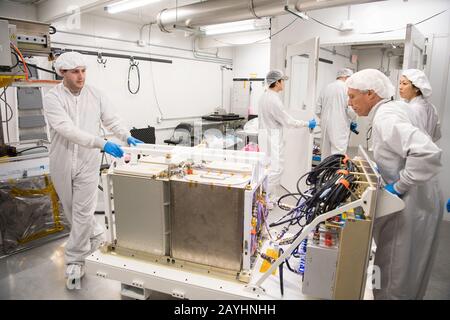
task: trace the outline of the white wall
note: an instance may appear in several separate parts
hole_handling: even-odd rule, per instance
[[[193,122],[203,115],[209,113],[222,106],[222,79],[221,66],[234,62],[233,71],[223,70],[223,107],[229,111],[233,84],[232,77],[264,77],[269,70],[270,58],[270,47],[269,43],[212,49],[202,49],[201,54],[209,56],[197,60],[192,53],[192,38],[186,37],[182,31],[170,34],[162,33],[153,25],[150,35],[148,26],[142,30],[142,40],[151,42],[153,46],[141,47],[136,44],[140,37],[140,24],[121,21],[93,14],[83,14],[61,19],[52,23],[59,31],[51,37],[52,46],[70,49],[80,49],[133,55],[150,56],[156,58],[172,60],[173,64],[152,63],[140,61],[141,88],[137,95],[133,95],[128,92],[127,85],[128,60],[107,58],[106,68],[98,64],[95,56],[87,56],[88,66],[87,83],[95,86],[107,94],[128,127],[144,127],[148,125],[155,126],[157,130],[157,144],[171,136],[174,126],[182,121]],[[251,103],[256,105],[263,88],[255,84]],[[161,116],[157,106],[157,100],[164,116],[162,123],[157,124],[157,118]],[[228,59],[217,62],[207,60],[216,56]],[[43,59],[39,59],[41,67],[52,67]],[[18,16],[19,12],[11,9],[11,16]],[[8,94],[13,97],[13,88]]]
[[[22,19],[31,20],[37,20],[37,10],[35,6],[30,4],[30,5],[13,2],[6,0],[0,0],[0,16],[7,17]]]
[[[381,67],[382,48],[375,48],[373,49],[366,49],[354,50],[354,54],[358,55],[358,64],[357,71],[369,68],[380,69]],[[394,86],[398,87],[401,68],[399,60],[398,54],[403,53],[403,49],[395,49],[397,50],[388,49],[384,54],[382,69],[387,72],[389,64],[389,77]],[[367,146],[366,133],[369,127],[369,120],[365,117],[359,117],[356,121],[358,124],[358,130],[361,134],[357,135],[352,133],[350,137],[349,146],[352,147],[357,147],[358,145]],[[390,62],[388,62],[387,52],[392,52],[394,55],[390,58]],[[397,97],[399,97],[398,92],[397,93]]]
[[[356,22],[356,31],[351,33],[343,33],[323,26],[311,20],[305,21],[298,20],[290,27],[272,39],[271,56],[271,67],[284,67],[285,45],[304,41],[319,35],[322,46],[326,44],[348,44],[358,42],[377,42],[389,40],[405,39],[405,28],[407,23],[416,23],[450,7],[449,0],[430,0],[426,1],[416,0],[410,0],[406,2],[399,0],[391,0],[380,2],[351,6],[351,13],[350,18]],[[446,73],[442,66],[448,64],[447,43],[449,38],[448,33],[450,18],[450,12],[449,11],[416,26],[423,34],[433,40],[433,46],[430,58],[431,67],[430,74],[430,81],[436,92],[444,92],[442,85],[446,79]],[[348,18],[348,7],[333,8],[313,11],[309,13],[314,18],[330,25],[338,27],[341,21]],[[283,15],[273,20],[274,33],[295,19],[290,15]],[[443,104],[442,94],[433,95],[433,102],[438,107]],[[360,34],[365,33],[393,29],[401,29],[393,32],[374,34]]]
[[[406,23],[416,23],[442,11],[450,8],[450,2],[446,0],[430,0],[426,1],[416,0],[403,1],[399,0],[390,0],[381,2],[351,6],[351,14],[349,18],[356,21],[356,31],[351,33],[343,33],[328,28],[311,21],[297,21],[290,27],[272,39],[271,56],[271,67],[283,67],[284,63],[286,45],[304,41],[319,35],[322,45],[326,43],[333,44],[348,44],[358,42],[378,42],[382,41],[404,39]],[[443,170],[440,175],[441,185],[445,199],[450,198],[450,108],[449,61],[450,43],[449,39],[450,29],[450,10],[416,26],[422,33],[432,41],[432,50],[429,54],[429,77],[434,92],[432,100],[442,116],[443,137],[438,144],[443,150],[444,155],[442,160]],[[348,7],[339,7],[314,11],[309,13],[314,18],[330,25],[338,27],[341,21],[348,18]],[[284,27],[294,19],[292,15],[284,15],[273,20],[274,32]],[[376,34],[360,34],[365,33],[393,29],[401,29],[392,32]]]
[[[440,180],[443,196],[446,204],[447,199],[450,199],[450,141],[450,41],[448,41],[446,50],[443,58],[447,58],[447,65],[442,65],[442,69],[447,70],[447,79],[443,80],[445,90],[447,93],[446,97],[443,99],[445,108],[441,108],[442,112],[441,122],[442,124],[442,137],[438,144],[443,150],[443,157],[442,161],[443,165],[442,172],[440,176]],[[444,213],[444,219],[450,221],[450,213]],[[450,23],[448,29],[448,34],[450,34]],[[446,211],[444,208],[444,212]]]
[[[141,81],[140,92],[134,96],[127,90],[127,75],[129,64],[128,59],[107,58],[106,68],[98,64],[95,56],[87,56],[88,68],[87,83],[93,85],[107,94],[115,106],[119,115],[128,127],[144,127],[148,125],[157,127],[157,144],[171,136],[174,126],[180,122],[193,121],[201,116],[212,112],[223,103],[221,98],[222,82],[220,66],[232,60],[232,48],[210,49],[208,58],[196,59],[192,52],[192,39],[179,32],[168,34],[162,34],[156,26],[152,27],[150,42],[156,46],[138,47],[137,42],[140,38],[140,25],[87,14],[82,14],[78,24],[74,20],[62,19],[51,24],[59,31],[51,37],[52,47],[72,49],[80,49],[149,57],[172,60],[172,64],[139,61]],[[224,75],[224,106],[229,109],[232,81],[232,73],[227,71]],[[161,117],[157,107],[157,100],[162,111],[163,123],[157,123],[157,117]],[[143,40],[149,41],[149,30],[147,26],[143,32]],[[227,59],[219,62],[209,60],[214,55]],[[52,66],[44,61],[42,66],[47,67]]]
[[[264,78],[269,71],[270,67],[270,43],[263,43],[261,44],[254,44],[235,47],[233,55],[233,78]],[[254,81],[252,84],[252,91],[250,99],[251,114],[258,114],[258,101],[265,89],[265,83]],[[235,85],[244,85],[244,82],[236,82]]]
[[[157,27],[153,26],[150,35],[148,27],[144,29],[142,40],[148,41],[159,46],[140,47],[136,44],[139,37],[140,25],[84,14],[81,20],[81,29],[74,32],[97,36],[89,38],[82,36],[63,34],[56,34],[51,38],[55,46],[59,46],[57,42],[68,43],[74,43],[80,48],[87,45],[91,46],[90,50],[106,48],[115,48],[111,52],[116,52],[124,54],[151,56],[157,58],[173,60],[171,64],[139,62],[141,70],[141,91],[136,95],[129,94],[126,85],[129,61],[109,58],[105,68],[95,63],[96,57],[90,57],[92,69],[97,71],[88,80],[104,91],[108,93],[118,107],[118,112],[129,126],[141,127],[149,125],[157,127],[157,142],[161,142],[172,134],[173,127],[181,121],[193,121],[193,116],[199,117],[205,114],[213,112],[216,107],[221,107],[221,78],[220,63],[199,60],[194,58],[192,52],[192,39],[179,32],[171,34],[162,34]],[[217,55],[232,60],[232,50],[226,48],[218,50]],[[231,74],[224,73],[224,92],[228,92],[231,85]],[[157,106],[157,100],[162,111],[164,121],[159,125],[156,120],[160,115]],[[228,94],[224,94],[224,106],[228,109],[230,99]],[[65,19],[57,24],[57,29],[67,28]],[[129,42],[108,40],[100,37],[110,37],[127,41]]]
[[[322,46],[319,51],[319,58],[325,59],[334,62],[331,64],[323,61],[319,61],[318,67],[317,86],[317,99],[325,87],[332,82],[336,80],[336,75],[338,70],[342,68],[348,68],[356,72],[357,66],[351,63],[350,56],[350,46],[330,47]],[[319,130],[315,130],[316,135],[315,136],[317,139],[320,135],[318,131]]]
[[[338,70],[342,68],[349,68],[356,72],[357,66],[351,63],[350,58],[350,48],[347,46],[343,47],[339,47],[333,48],[333,47],[322,46],[319,52],[319,57],[333,62],[333,64],[328,63],[319,61],[318,73],[317,86],[317,94],[320,94],[321,90],[325,87],[330,83],[336,79],[336,75]],[[334,48],[336,50],[336,55],[328,51],[333,51]]]
[[[270,43],[264,43],[260,44],[253,44],[245,45],[234,47],[233,57],[234,69],[233,76],[236,78],[247,78],[249,77],[264,78],[269,70],[270,66]]]

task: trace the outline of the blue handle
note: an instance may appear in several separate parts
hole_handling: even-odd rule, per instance
[[[448,199],[447,204],[447,212],[450,212],[450,199]]]

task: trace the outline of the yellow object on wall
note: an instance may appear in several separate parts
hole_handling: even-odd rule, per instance
[[[16,79],[25,79],[25,76],[23,75],[0,75],[0,88],[8,86]]]

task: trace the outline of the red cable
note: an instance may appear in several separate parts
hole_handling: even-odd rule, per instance
[[[29,79],[28,68],[27,64],[22,54],[18,48],[12,43],[10,43],[11,46],[18,55],[19,55],[24,66],[25,76],[25,80],[26,82],[37,83],[52,83],[56,84],[60,83],[60,80],[31,80]]]

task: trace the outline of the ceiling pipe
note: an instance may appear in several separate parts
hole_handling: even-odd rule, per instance
[[[194,31],[201,26],[225,23],[265,17],[271,17],[281,15],[286,13],[286,9],[295,10],[302,12],[333,7],[360,4],[386,0],[318,0],[314,1],[310,0],[301,0],[295,1],[281,0],[210,0],[203,2],[199,2],[192,4],[169,9],[165,9],[159,12],[156,23],[163,32],[171,32],[178,29]]]

